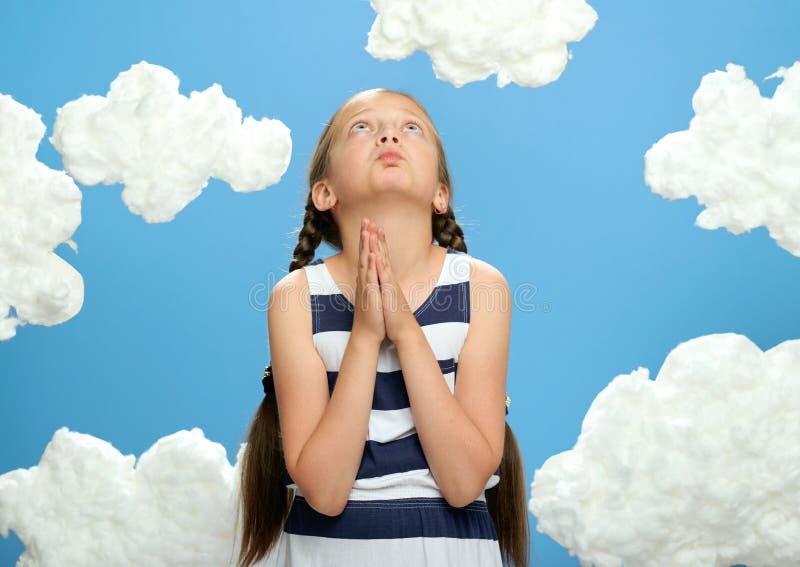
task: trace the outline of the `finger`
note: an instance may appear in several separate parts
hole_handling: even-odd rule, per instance
[[[370,236],[370,247],[371,251],[379,255],[380,251],[377,235],[375,233],[371,233]]]
[[[364,277],[362,281],[361,291],[363,304],[365,306],[369,305],[370,290],[371,284],[371,274],[372,270],[371,267],[372,259],[371,254],[367,250],[365,253],[366,268],[364,273]]]
[[[377,295],[379,295],[379,287],[378,278],[376,270],[376,254],[372,253],[369,253],[369,262],[368,283],[369,295],[376,298],[375,301],[377,305]]]
[[[362,228],[360,236],[359,267],[358,265],[359,280],[360,284],[363,288],[365,283],[369,281],[369,274],[370,270],[369,265],[369,256],[370,248],[368,236],[368,232]],[[363,295],[364,289],[362,289],[362,296],[357,300],[361,302],[365,300],[368,296]],[[362,222],[362,227],[366,226],[364,222]],[[357,289],[355,291],[357,294],[359,285],[357,285]]]
[[[385,272],[386,262],[386,252],[380,240],[376,235],[376,246],[379,252],[378,257],[379,261],[378,272],[380,274]]]
[[[366,272],[368,268],[368,259],[367,255],[370,251],[370,247],[368,239],[368,232],[362,229],[360,236],[359,268],[360,273],[362,277],[366,275]]]
[[[370,261],[369,280],[371,284],[376,285],[378,280],[377,274],[376,263],[377,256],[374,252],[370,252],[369,257]]]
[[[385,254],[386,250],[380,235],[379,232],[376,236],[376,244],[378,248],[381,252],[381,254],[385,256]]]
[[[382,227],[379,230],[379,240],[385,263],[387,268],[389,267],[388,248],[385,237],[385,232]]]
[[[385,275],[385,279],[388,281],[392,278],[391,271],[391,267],[388,252],[385,246],[381,243],[382,270]]]
[[[383,257],[378,257],[378,270],[380,282],[380,292],[382,304],[384,306],[392,306],[396,304],[396,300],[392,292],[392,288],[389,284],[389,277]]]

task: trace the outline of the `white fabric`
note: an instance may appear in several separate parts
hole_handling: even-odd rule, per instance
[[[462,567],[503,567],[498,541],[486,535],[486,529],[495,530],[487,511],[471,505],[469,510],[459,510],[433,500],[403,504],[390,501],[409,498],[442,499],[443,495],[428,468],[416,469],[355,480],[344,517],[321,518],[321,525],[352,528],[353,515],[347,516],[348,511],[360,511],[370,514],[361,525],[367,538],[326,537],[296,533],[287,526],[270,555],[257,565],[263,566],[318,567],[344,566],[351,567],[380,565],[384,567],[446,567],[450,565]],[[441,309],[437,314],[447,322],[421,323],[423,331],[442,369],[443,377],[451,392],[455,391],[458,358],[469,328],[469,302],[462,299],[469,294],[470,257],[465,253],[449,249],[435,289],[447,285],[459,304],[451,309],[432,300],[436,292],[432,293],[415,315]],[[316,296],[335,295],[322,299],[335,301],[335,308],[315,312],[313,340],[328,372],[338,372],[349,337],[349,331],[321,329],[338,327],[327,323],[344,316],[350,306],[320,259],[304,267],[309,284],[312,306]],[[371,409],[367,442],[386,443],[417,434],[410,407],[387,410]],[[373,523],[372,510],[388,511],[389,516],[381,516],[387,523],[376,529],[423,530],[426,534],[437,533],[441,524],[449,525],[453,521],[461,527],[449,532],[460,537],[412,537],[399,535],[395,538],[385,538],[385,531],[373,539],[368,539]],[[400,371],[400,366],[395,345],[386,339],[380,348],[377,371],[383,373]],[[318,518],[307,512],[303,515],[296,511],[296,518],[302,518],[295,529],[315,532]],[[459,515],[460,520],[438,519],[436,513]],[[491,488],[499,482],[499,476],[492,475],[484,488]],[[303,495],[296,484],[289,484],[297,496]],[[485,492],[475,501],[485,505]],[[405,520],[401,519],[400,512],[409,513]],[[444,289],[438,298],[448,295]],[[375,501],[374,507],[370,507],[367,501]],[[483,533],[475,526],[484,526]]]

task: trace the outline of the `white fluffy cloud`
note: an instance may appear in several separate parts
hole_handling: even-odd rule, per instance
[[[170,567],[178,565],[209,566],[233,565],[239,549],[234,537],[234,526],[239,486],[239,464],[233,467],[228,462],[224,447],[206,439],[200,429],[184,430],[160,439],[136,461],[133,455],[124,456],[110,444],[95,437],[61,428],[54,435],[37,466],[12,471],[0,476],[0,535],[7,537],[9,528],[14,531],[27,548],[17,564],[29,567],[159,566]]]
[[[70,238],[81,222],[81,193],[71,178],[62,171],[53,170],[37,160],[36,153],[46,128],[39,114],[14,100],[11,96],[0,94],[0,341],[15,337],[17,327],[29,323],[49,326],[64,322],[74,316],[83,307],[84,285],[80,273],[53,252],[59,244],[66,243],[77,252],[77,246]],[[12,306],[16,315],[10,315]]]
[[[168,69],[142,61],[119,75],[111,84],[107,96],[84,95],[59,108],[51,142],[61,154],[65,168],[76,180],[85,185],[123,183],[122,198],[129,209],[151,223],[169,221],[201,193],[211,176],[223,180],[236,191],[245,192],[259,190],[278,182],[288,167],[291,153],[290,130],[279,120],[244,118],[235,101],[225,96],[220,85],[215,84],[201,92],[193,91],[188,99],[178,92],[179,79]]]
[[[538,87],[555,81],[562,73],[570,56],[565,43],[580,41],[594,26],[598,14],[583,0],[504,0],[489,2],[478,0],[370,0],[377,16],[368,35],[367,52],[379,59],[403,59],[418,49],[428,51],[436,76],[459,87],[469,82],[482,80],[497,72],[497,85],[502,87],[513,81],[521,86]]]
[[[550,457],[534,475],[529,509],[538,519],[537,531],[546,533],[581,559],[581,564],[608,567],[621,565],[723,567],[738,563],[778,567],[800,565],[800,340],[787,341],[764,352],[744,336],[731,333],[704,336],[679,344],[668,356],[654,382],[645,368],[617,377],[596,397],[584,419],[581,433],[573,449]]]
[[[705,229],[725,228],[737,235],[763,225],[778,244],[796,256],[800,256],[800,62],[795,62],[789,70],[783,67],[765,79],[784,78],[771,99],[761,96],[757,85],[747,78],[743,66],[728,64],[725,71],[715,71],[704,76],[692,100],[695,113],[688,130],[668,134],[649,149],[645,156],[645,182],[655,192],[669,199],[681,199],[693,196],[706,207],[697,217],[696,224]]]

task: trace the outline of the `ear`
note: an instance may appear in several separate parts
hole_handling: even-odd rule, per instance
[[[312,200],[317,210],[324,211],[332,209],[338,200],[330,188],[326,179],[322,179],[314,184],[311,190]]]
[[[439,183],[437,191],[433,201],[433,205],[439,210],[443,211],[447,210],[449,202],[450,196],[449,188],[444,183]]]

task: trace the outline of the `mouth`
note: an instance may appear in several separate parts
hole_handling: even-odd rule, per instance
[[[401,155],[397,152],[393,151],[385,151],[380,154],[377,159],[381,161],[391,162],[391,163],[399,161],[403,159]]]

